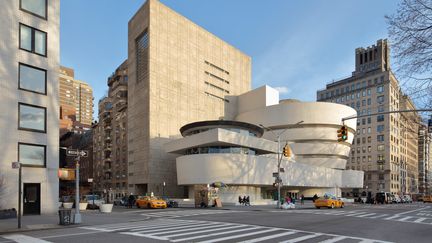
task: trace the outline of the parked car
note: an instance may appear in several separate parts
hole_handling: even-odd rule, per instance
[[[432,203],[432,195],[424,195],[423,198],[423,202],[426,203]]]
[[[88,206],[86,206],[90,209],[98,209],[100,206],[101,205],[105,203],[105,200],[98,195],[85,195],[85,198],[88,203]]]
[[[114,205],[121,206],[127,206],[128,200],[128,198],[126,197],[121,197],[123,198],[118,198],[114,199]]]
[[[392,196],[392,203],[402,203],[402,201],[400,197],[398,196],[400,195],[394,194]]]
[[[375,194],[375,200],[377,203],[384,204],[392,203],[392,194],[391,194],[388,192],[379,192]]]
[[[413,201],[410,195],[405,195],[402,197],[404,202],[407,203],[412,203]]]
[[[166,201],[157,197],[145,196],[139,196],[137,200],[136,198],[136,204],[137,208],[167,208],[167,204]]]
[[[323,195],[325,196],[319,198],[315,200],[314,204],[316,208],[326,207],[329,208],[343,208],[345,204],[344,203],[341,199],[339,199],[335,196],[331,194],[327,194],[327,193]]]

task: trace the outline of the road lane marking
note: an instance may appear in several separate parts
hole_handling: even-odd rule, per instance
[[[251,230],[257,229],[260,227],[255,227],[257,226],[253,227],[252,227],[235,230],[226,231],[224,232],[214,233],[206,235],[202,235],[193,237],[183,238],[179,239],[171,240],[171,242],[175,242],[188,241],[201,238],[206,238],[208,237],[221,235],[226,234],[234,233]]]
[[[320,236],[321,236],[323,235],[319,233],[315,233],[311,235],[307,235],[292,239],[286,241],[282,241],[279,243],[293,243],[302,241],[313,238]]]
[[[383,219],[388,220],[389,220],[400,217],[399,215],[393,215],[393,216],[385,218]]]
[[[253,232],[237,235],[229,236],[221,238],[214,239],[205,241],[201,241],[200,243],[210,243],[223,241],[238,238],[240,238],[253,235],[261,234],[270,232],[279,230],[281,229],[275,228],[269,228],[271,229],[267,229]]]
[[[409,216],[405,217],[397,220],[400,221],[406,221],[406,220],[414,217]]]
[[[368,217],[374,219],[384,217],[390,215],[388,214],[379,214],[379,215],[371,217]]]
[[[163,234],[167,234],[181,232],[194,230],[201,229],[208,229],[210,226],[212,229],[216,229],[218,228],[227,226],[229,224],[213,225],[206,225],[200,224],[198,225],[191,225],[187,226],[173,227],[168,229],[170,231],[166,231],[167,229],[155,229],[151,230],[139,231],[137,233],[147,234],[150,233],[153,235]]]
[[[413,222],[419,223],[427,219],[425,218],[419,218],[417,219]]]
[[[49,243],[51,242],[47,241],[37,238],[21,234],[12,234],[8,235],[4,235],[0,237],[7,239],[20,243]]]
[[[289,231],[287,232],[285,232],[277,234],[266,236],[249,240],[243,241],[240,243],[253,243],[267,240],[277,238],[284,236],[294,234],[299,232]]]
[[[377,214],[375,213],[369,213],[367,214],[355,216],[358,217],[367,217]]]
[[[194,234],[200,234],[208,232],[212,232],[219,231],[227,229],[231,229],[245,227],[244,225],[239,225],[235,226],[229,225],[231,226],[220,227],[216,228],[212,227],[212,229],[203,230],[190,232],[183,233],[170,235],[165,235],[165,237],[170,238],[182,236]]]
[[[408,211],[396,214],[396,215],[400,215],[407,214],[418,211],[428,209],[426,208],[430,208],[430,206],[426,206],[428,207],[423,207],[419,209]]]
[[[321,243],[332,243],[340,241],[349,238],[345,236],[340,236],[330,239],[319,242]]]

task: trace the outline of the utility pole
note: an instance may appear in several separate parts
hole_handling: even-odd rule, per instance
[[[76,189],[75,198],[75,208],[74,223],[77,224],[81,223],[82,221],[79,206],[80,199],[79,196],[79,169],[80,163],[79,165],[80,160],[80,156],[79,154],[76,158],[76,172],[75,185]]]
[[[22,227],[21,220],[21,210],[22,190],[22,166],[19,162],[19,179],[18,177],[19,190],[18,195],[19,193],[18,200],[18,228],[20,229]]]
[[[281,207],[281,189],[282,179],[280,175],[281,171],[281,164],[282,158],[280,148],[280,139],[281,135],[287,131],[289,129],[293,127],[289,127],[283,130],[283,131],[276,135],[274,132],[274,130],[261,124],[258,125],[260,126],[266,130],[270,131],[273,135],[277,137],[278,148],[277,157],[277,168],[276,179],[278,195],[277,200],[278,198],[277,204],[277,208],[280,209]],[[292,125],[294,126],[298,125],[304,122],[305,121],[301,121],[294,124]]]

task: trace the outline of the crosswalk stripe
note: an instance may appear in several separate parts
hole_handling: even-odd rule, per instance
[[[314,233],[316,234],[308,235],[307,235],[299,237],[285,241],[279,242],[282,243],[293,243],[302,241],[313,238],[323,235],[319,233]]]
[[[3,238],[11,240],[16,242],[23,243],[49,243],[49,241],[47,241],[33,237],[27,236],[28,235],[18,234],[12,234],[8,235],[4,235],[2,236]]]
[[[347,214],[344,216],[356,216],[364,214],[367,214],[367,212],[359,212],[357,213]]]
[[[369,217],[373,219],[384,217],[389,215],[387,214],[378,214],[377,216]]]
[[[221,235],[226,234],[234,233],[251,230],[257,229],[260,227],[248,227],[250,228],[245,228],[241,229],[228,231],[216,233],[209,234],[207,235],[203,235],[192,237],[179,239],[171,240],[171,242],[174,242],[187,241],[201,238],[205,238],[208,237]]]
[[[418,223],[423,221],[427,219],[425,218],[419,218],[414,221],[414,222]]]
[[[215,229],[219,227],[223,227],[227,225],[228,224],[216,225],[204,225],[200,224],[198,225],[193,225],[176,227],[170,228],[169,231],[165,231],[168,229],[157,229],[141,231],[138,231],[138,233],[147,234],[147,233],[151,233],[153,234],[151,235],[167,234],[181,232],[194,230],[201,229],[207,229],[211,226],[214,230]],[[162,231],[163,232],[158,232],[158,231]],[[152,233],[154,232],[156,232],[157,233]]]
[[[339,236],[337,237],[323,241],[319,242],[322,243],[332,243],[337,242],[348,238],[345,236]]]
[[[399,215],[393,215],[393,216],[385,218],[383,219],[387,220],[394,219],[400,217]]]
[[[413,218],[410,216],[408,216],[401,219],[398,219],[398,221],[406,221],[408,219]]]
[[[231,226],[217,227],[212,227],[211,229],[203,230],[196,232],[189,232],[177,234],[171,235],[167,235],[164,237],[170,238],[182,236],[194,234],[199,234],[208,232],[212,232],[219,231],[227,229],[233,229],[237,228],[246,227],[243,225],[239,225],[235,226],[229,225]]]
[[[377,213],[369,213],[367,214],[355,216],[358,217],[368,217],[372,215],[375,215]]]
[[[149,225],[148,224],[142,225],[133,225],[117,227],[102,228],[96,227],[83,227],[81,228],[88,229],[93,229],[108,232],[118,231],[122,230],[133,229],[138,229],[148,227],[167,227],[175,225],[177,225],[180,223],[171,223],[173,224],[168,223],[165,226],[162,222],[161,224],[157,224]],[[185,225],[185,223],[184,223],[180,225]],[[196,222],[195,224],[197,224]]]
[[[209,240],[200,242],[201,243],[210,243],[223,241],[232,239],[244,237],[254,235],[266,233],[274,231],[281,230],[277,228],[270,228],[272,229],[267,229],[259,231],[254,231],[254,232],[237,235],[228,236],[226,237]]]
[[[251,243],[263,241],[280,237],[297,233],[299,232],[289,231],[287,232],[285,232],[277,234],[266,236],[249,240],[241,242],[244,243]]]
[[[157,228],[157,229],[161,229],[174,227],[179,226],[191,226],[198,225],[202,224],[198,222],[196,223],[187,223],[181,222],[183,223],[169,223],[157,225],[148,225],[135,228],[131,230],[129,230],[133,232],[138,231],[149,230]]]

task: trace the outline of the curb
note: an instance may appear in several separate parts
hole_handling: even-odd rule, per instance
[[[53,225],[55,224],[45,227],[37,228],[39,227],[31,228],[12,229],[8,230],[0,230],[0,235],[2,235],[14,233],[28,232],[37,231],[49,230],[58,229],[75,228],[85,226],[91,226],[88,224],[68,225],[66,226],[58,225]]]

